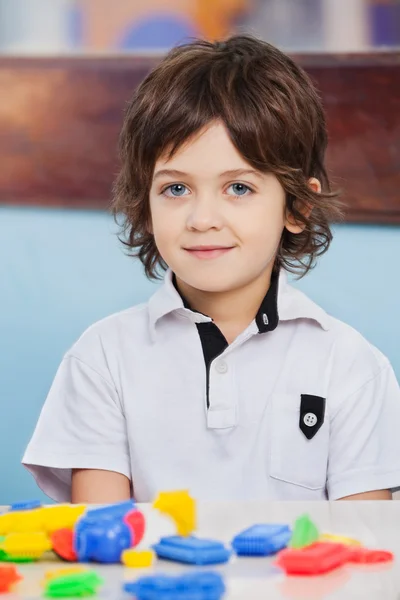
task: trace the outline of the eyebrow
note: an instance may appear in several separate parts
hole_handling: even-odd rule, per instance
[[[258,177],[258,178],[262,178],[262,174],[258,171],[251,169],[235,169],[233,170],[229,170],[224,172],[219,175],[220,178],[229,177],[239,177],[245,175],[254,175]],[[181,171],[173,169],[163,169],[158,171],[154,174],[153,181],[164,176],[180,178],[185,178],[191,176],[188,173]]]

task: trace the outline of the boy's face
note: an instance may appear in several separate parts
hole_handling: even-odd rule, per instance
[[[225,292],[245,286],[271,273],[284,226],[294,233],[300,231],[299,227],[287,221],[285,207],[285,192],[275,175],[258,172],[241,156],[232,143],[224,126],[216,121],[180,148],[170,160],[164,155],[156,162],[150,194],[151,226],[157,247],[162,257],[179,279],[192,288],[206,292]]]

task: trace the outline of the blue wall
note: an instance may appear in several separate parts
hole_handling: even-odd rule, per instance
[[[91,212],[33,210],[1,208],[0,214],[0,404],[2,411],[0,422],[0,505],[29,497],[40,497],[33,481],[20,465],[20,460],[59,362],[64,352],[89,324],[111,313],[145,300],[155,288],[146,280],[138,263],[125,257],[115,234],[115,226],[111,218],[101,213]],[[400,320],[398,313],[400,286],[398,259],[400,252],[400,228],[341,226],[337,230],[332,248],[313,272],[297,284],[329,312],[353,325],[388,355],[400,378]]]

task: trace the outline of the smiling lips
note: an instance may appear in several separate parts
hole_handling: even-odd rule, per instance
[[[227,253],[234,248],[232,246],[228,246],[206,245],[200,245],[196,246],[184,248],[190,255],[202,260],[207,259],[212,259],[217,258]]]

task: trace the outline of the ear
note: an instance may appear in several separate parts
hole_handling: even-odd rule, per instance
[[[290,212],[286,211],[285,223],[285,227],[288,231],[292,233],[297,234],[301,233],[305,229],[305,224],[301,222],[296,221],[294,217]],[[319,180],[313,177],[308,180],[308,184],[312,191],[316,193],[321,193],[321,184]],[[302,207],[302,213],[305,217],[309,217],[312,211],[312,206],[308,204]]]

